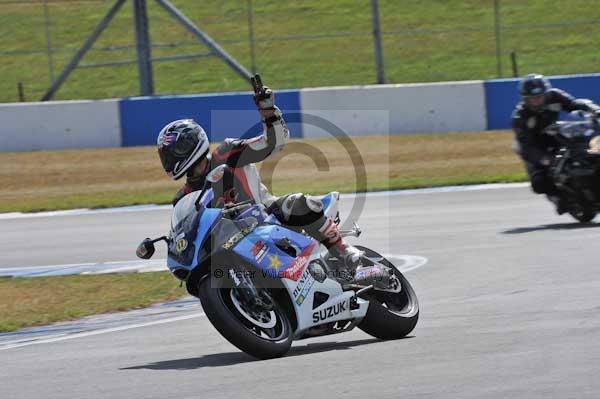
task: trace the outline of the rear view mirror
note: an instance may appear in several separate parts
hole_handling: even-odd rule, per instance
[[[206,176],[204,185],[202,189],[195,202],[195,206],[196,210],[200,210],[201,206],[201,200],[206,192],[210,185],[216,183],[222,179],[228,167],[226,164],[223,164],[218,166],[209,172]]]
[[[154,241],[149,238],[145,238],[139,245],[136,250],[136,254],[139,258],[144,259],[150,259],[153,255],[155,251]]]
[[[225,172],[228,168],[228,166],[224,164],[218,166],[209,172],[206,177],[206,180],[212,183],[215,183],[219,181],[223,178]]]

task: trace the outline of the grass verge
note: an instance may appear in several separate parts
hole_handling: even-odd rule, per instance
[[[256,67],[270,84],[277,89],[375,83],[376,73],[373,58],[372,17],[369,1],[337,0],[262,0],[253,2]],[[386,80],[391,83],[498,78],[494,28],[494,2],[474,0],[415,1],[379,0],[379,7]],[[13,1],[0,0],[0,102],[18,101],[17,82],[23,82],[27,101],[38,100],[88,36],[113,4],[115,0],[79,1]],[[598,70],[597,44],[600,10],[589,1],[502,0],[500,5],[501,41],[500,57],[505,77],[510,74],[511,52],[516,52],[521,74],[533,71],[546,74],[594,72]],[[249,70],[252,63],[250,55],[247,2],[238,0],[173,0],[175,5]],[[153,63],[155,94],[210,92],[249,90],[249,85],[215,56]],[[122,64],[114,67],[77,68],[57,93],[56,99],[104,98],[138,95],[138,70],[136,64]],[[81,64],[99,64],[135,60],[135,36],[132,21],[133,8],[127,2],[83,59]],[[153,58],[203,53],[208,50],[154,2],[147,2]],[[50,37],[46,38],[45,5],[48,11]],[[53,48],[50,58],[47,53],[47,44]]]
[[[126,310],[148,306],[152,304],[179,298],[187,294],[184,288],[180,288],[176,280],[167,271],[150,273],[118,274],[29,278],[0,279],[0,332],[10,332],[26,327],[49,324],[55,322],[75,319],[94,314]]]
[[[511,151],[512,133],[505,131],[486,132],[356,137],[344,142],[328,139],[294,141],[282,152],[259,165],[263,179],[275,194],[302,192],[317,194],[335,190],[344,192],[367,191],[466,184],[522,181],[526,178],[521,162]],[[52,210],[86,207],[105,207],[125,205],[169,202],[182,182],[173,182],[164,175],[154,147],[135,147],[129,148],[44,151],[21,153],[0,153],[0,212]],[[356,175],[363,172],[366,180],[357,179]]]

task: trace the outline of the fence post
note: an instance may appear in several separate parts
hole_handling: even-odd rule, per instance
[[[512,67],[513,77],[517,77],[519,76],[518,72],[518,68],[517,61],[516,52],[512,51],[511,54],[511,59]]]
[[[140,95],[145,96],[149,96],[154,94],[151,55],[150,41],[148,29],[148,24],[146,0],[133,0],[136,44],[140,88]]]
[[[44,12],[45,27],[46,47],[48,62],[49,73],[50,85],[54,80],[54,72],[53,63],[52,48],[49,24],[50,26],[48,7],[48,0],[44,0],[43,6]]]
[[[41,99],[41,101],[47,101],[51,99],[69,75],[77,66],[79,62],[108,25],[112,19],[126,0],[117,0],[114,4],[96,27],[90,36],[86,40],[63,70],[56,80],[52,82],[51,86],[46,92]]]
[[[248,25],[249,43],[251,62],[251,71],[254,75],[256,73],[255,50],[254,43],[253,20],[253,11],[252,0],[247,0],[247,5]]]
[[[23,86],[22,82],[18,82],[17,85],[19,101],[21,102],[25,102],[25,99]]]
[[[499,0],[494,0],[494,8],[495,32],[496,52],[497,68],[497,72],[498,78],[502,78],[503,73],[502,72],[502,67],[501,44],[501,37],[500,14],[500,7]]]
[[[371,0],[372,25],[373,31],[374,47],[374,51],[375,61],[377,73],[377,83],[381,84],[385,83],[384,65],[383,58],[383,53],[381,41],[381,35],[379,15],[378,6],[378,0]]]

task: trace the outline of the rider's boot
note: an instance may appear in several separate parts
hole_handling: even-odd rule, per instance
[[[328,249],[330,254],[343,262],[343,266],[349,274],[347,280],[351,283],[361,285],[379,284],[379,282],[385,282],[389,280],[389,271],[383,267],[378,265],[364,266],[362,263],[364,252],[346,242],[341,235],[337,224],[330,218],[328,218],[319,230],[323,238],[322,242]]]

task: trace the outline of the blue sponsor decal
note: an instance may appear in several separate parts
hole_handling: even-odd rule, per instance
[[[310,273],[308,268],[306,268],[299,280],[293,292],[293,295],[297,304],[301,306],[311,289],[314,284],[315,280]]]

